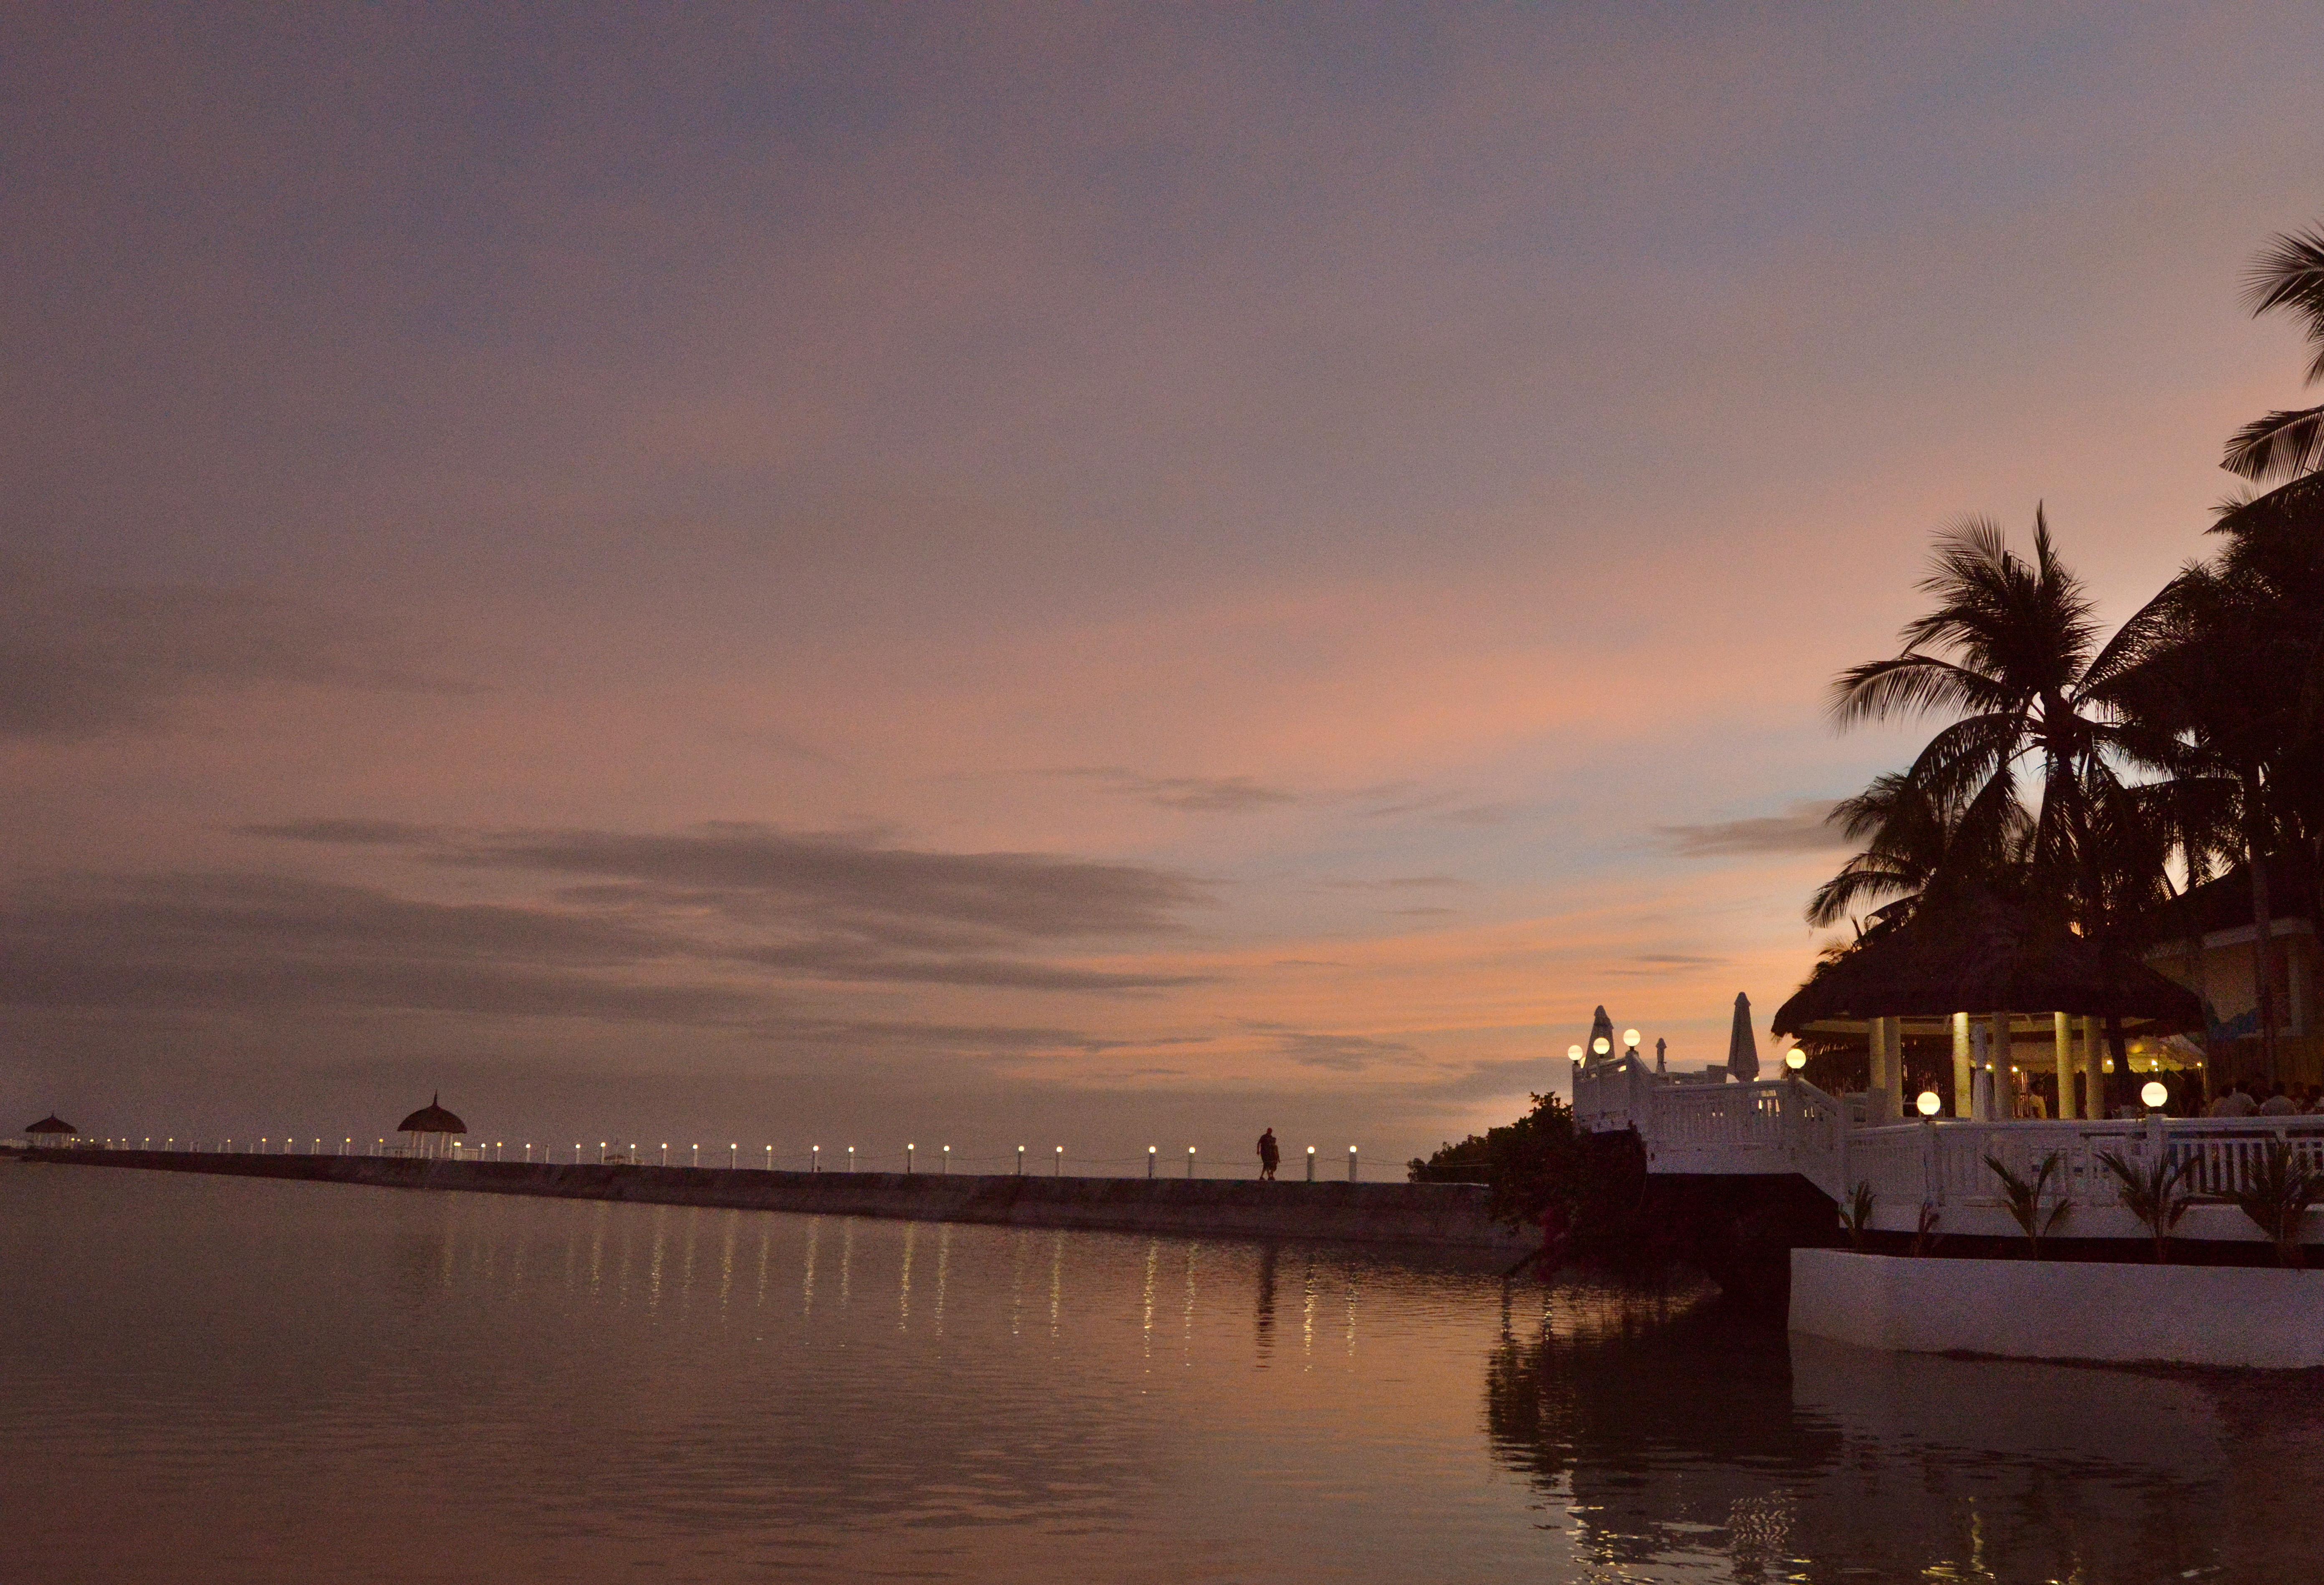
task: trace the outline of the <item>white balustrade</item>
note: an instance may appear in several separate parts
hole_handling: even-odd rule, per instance
[[[1587,1131],[1637,1129],[1653,1173],[1736,1175],[1798,1173],[1839,1202],[1861,1184],[1868,1186],[1884,1212],[1875,1225],[1911,1228],[1923,1204],[1999,1212],[2007,1204],[1989,1156],[2030,1182],[2052,1153],[2060,1158],[2043,1198],[2120,1220],[2119,1184],[2100,1158],[2108,1152],[2143,1167],[2160,1148],[2190,1164],[2186,1181],[2200,1203],[2219,1204],[2264,1161],[2271,1142],[2281,1140],[2310,1168],[2324,1173],[2324,1116],[2200,1120],[2151,1118],[2111,1120],[1985,1122],[1943,1119],[1864,1128],[1849,1105],[1857,1097],[1834,1097],[1795,1077],[1750,1083],[1712,1084],[1662,1079],[1637,1059],[1626,1057],[1578,1067],[1573,1074],[1576,1125]],[[1978,1229],[2010,1225],[1981,1215],[1969,1220]]]

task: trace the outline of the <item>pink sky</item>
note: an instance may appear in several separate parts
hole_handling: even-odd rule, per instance
[[[1601,1002],[1691,1063],[1720,1057],[1735,991],[1770,1013],[1808,965],[1804,896],[1837,862],[1812,816],[1909,751],[1907,731],[1834,738],[1821,713],[1832,673],[1892,646],[1930,531],[1969,511],[2024,529],[2043,500],[2071,559],[2117,617],[2200,549],[2224,435],[2299,390],[2295,336],[2237,309],[2238,272],[2266,235],[2318,216],[2312,70],[2324,26],[2304,7],[1894,14],[1008,8],[453,20],[414,14],[18,12],[0,25],[5,95],[8,639],[0,648],[0,797],[8,843],[0,1111],[58,1110],[97,1131],[345,1134],[442,1089],[487,1133],[840,1142],[1243,1153],[1260,1125],[1390,1162],[1521,1109]]]

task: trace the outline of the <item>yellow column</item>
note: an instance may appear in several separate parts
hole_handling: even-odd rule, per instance
[[[1954,1114],[1957,1118],[1971,1118],[1974,1094],[1974,1077],[1969,1014],[1957,1011],[1952,1017],[1953,1075],[1955,1093]]]
[[[1988,1014],[1989,1033],[1988,1054],[1994,1071],[1994,1090],[1997,1113],[2003,1121],[2014,1117],[2015,1090],[2012,1071],[2012,1048],[2009,1014],[2004,1010]]]
[[[2075,1120],[2078,1116],[2074,1082],[2073,1042],[2072,1019],[2064,1012],[2053,1012],[2054,1064],[2056,1072],[2059,1100],[2057,1116],[2061,1120]]]

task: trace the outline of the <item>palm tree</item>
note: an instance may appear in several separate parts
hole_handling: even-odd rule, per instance
[[[2314,355],[2306,374],[2310,383],[2324,379],[2324,226],[2275,235],[2257,258],[2246,280],[2245,299],[2255,315],[2281,309],[2303,320]],[[2256,483],[2292,478],[2324,468],[2324,406],[2275,411],[2246,426],[2229,439],[2222,464],[2227,470]]]
[[[2279,776],[2293,729],[2298,689],[2286,674],[2297,658],[2286,655],[2276,610],[2282,603],[2257,572],[2236,566],[2232,549],[2218,566],[2197,565],[2182,570],[2148,608],[2161,636],[2112,691],[2110,703],[2139,724],[2127,746],[2134,758],[2170,778],[2155,793],[2155,824],[2182,856],[2191,882],[2219,862],[2244,865],[2250,879],[2255,927],[2254,986],[2264,1071],[2272,1078],[2278,1070],[2270,863],[2284,829]]]
[[[2112,698],[2154,639],[2154,622],[2136,620],[2101,645],[2091,603],[2056,552],[2043,512],[2037,509],[2033,559],[2018,557],[1991,521],[1971,518],[1939,537],[1931,574],[1918,586],[1937,604],[1904,630],[1901,654],[1847,670],[1835,683],[1831,714],[1842,728],[1898,714],[1948,713],[1956,716],[1923,750],[1903,779],[1942,817],[1952,834],[1944,871],[2059,903],[2077,921],[2107,913],[2102,846],[2108,825],[2120,826],[2127,794],[2115,763],[2142,740]],[[2038,782],[2038,799],[2028,799],[2018,781],[2024,765]]]
[[[1992,887],[1997,878],[2009,872],[2023,860],[2029,825],[2022,805],[2013,797],[1993,798],[1965,810],[1949,810],[1904,773],[1886,773],[1877,778],[1866,791],[1834,806],[1829,821],[1864,848],[1815,893],[1807,910],[1807,921],[1818,928],[1837,924],[1859,904],[1879,902],[1861,934],[1868,936],[1909,919],[1925,896],[1941,899],[1950,891],[1972,883]]]

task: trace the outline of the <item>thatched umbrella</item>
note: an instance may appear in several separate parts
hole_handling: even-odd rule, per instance
[[[45,1142],[51,1143],[60,1138],[78,1138],[78,1129],[52,1113],[29,1126],[23,1130],[33,1146],[38,1147]]]
[[[2200,999],[2142,963],[2122,956],[2110,962],[2097,944],[2063,927],[2047,926],[2024,910],[1986,898],[1938,914],[1921,915],[1821,968],[1775,1014],[1772,1026],[1777,1035],[1856,1030],[1873,1018],[1948,1020],[1955,1012],[2012,1009],[2117,1019],[2123,1028],[2160,1035],[2203,1028]]]
[[[2112,1035],[2134,1032],[2159,1036],[2203,1028],[2203,1009],[2199,997],[2126,954],[2106,952],[2099,945],[2052,921],[1987,895],[1939,909],[1927,909],[1819,968],[1772,1019],[1776,1035],[1869,1034],[1877,1049],[1886,1036],[1893,1066],[1902,1033],[1953,1032],[1957,1088],[1967,1064],[1969,1019],[1991,1016],[1998,1039],[2014,1030],[2037,1036],[2049,1030],[2065,1045],[2075,1019],[2084,1020],[2083,1046],[2089,1052],[2098,1022]],[[2099,1064],[2093,1050],[2087,1058],[2092,1096],[2098,1096]],[[1881,1054],[1875,1049],[1874,1084],[1882,1089]]]
[[[440,1106],[439,1092],[431,1096],[430,1104],[409,1115],[398,1127],[398,1132],[416,1136],[419,1153],[424,1156],[439,1154],[444,1143],[466,1132],[466,1125],[459,1117]]]

